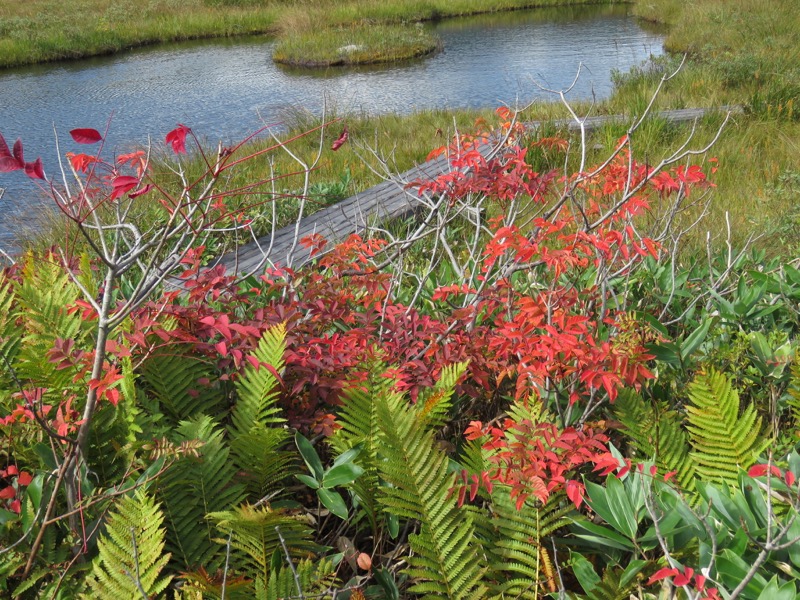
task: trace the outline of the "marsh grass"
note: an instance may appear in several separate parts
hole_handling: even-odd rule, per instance
[[[313,31],[285,37],[276,44],[273,53],[273,60],[278,63],[299,67],[322,67],[396,62],[420,57],[434,52],[442,48],[441,40],[421,25],[389,25],[341,27],[319,31]]]

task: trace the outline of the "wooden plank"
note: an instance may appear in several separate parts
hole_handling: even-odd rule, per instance
[[[405,189],[403,183],[421,179],[430,179],[447,172],[451,167],[446,157],[441,156],[399,174],[398,181],[386,181],[331,206],[304,217],[299,224],[293,224],[276,231],[273,239],[268,235],[224,255],[217,261],[225,266],[228,272],[250,273],[264,262],[264,251],[273,243],[269,258],[272,264],[298,267],[309,260],[309,251],[294,241],[315,233],[321,234],[331,242],[341,241],[351,234],[363,232],[368,226],[380,221],[409,215],[414,211],[417,198],[412,190]],[[717,109],[692,108],[664,111],[655,114],[671,123],[692,122],[711,112],[741,112],[741,107],[721,107]],[[633,121],[621,115],[604,115],[584,119],[584,129],[588,133],[606,124],[614,122],[627,123]],[[571,119],[554,122],[557,127],[566,127],[572,131],[580,130],[580,124]],[[529,128],[538,129],[543,122],[526,123]],[[485,144],[479,149],[487,154],[491,149],[491,144]]]

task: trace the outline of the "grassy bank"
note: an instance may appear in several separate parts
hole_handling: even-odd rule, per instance
[[[736,120],[714,151],[720,159],[719,185],[710,226],[714,232],[724,229],[724,213],[729,211],[734,229],[742,236],[752,233],[763,235],[761,244],[770,251],[796,255],[800,248],[800,212],[796,206],[800,194],[800,113],[797,109],[800,104],[800,13],[794,3],[777,0],[745,0],[734,2],[707,0],[690,3],[673,0],[650,0],[635,3],[635,13],[646,19],[668,24],[667,50],[688,55],[686,67],[670,84],[661,101],[662,106],[710,106],[735,103],[745,105],[747,116]],[[625,77],[612,101],[616,106],[631,106],[653,82],[655,74],[644,71]]]
[[[394,0],[388,3],[377,0],[297,0],[290,2],[282,0],[150,0],[146,3],[128,3],[111,0],[77,0],[71,3],[52,0],[33,0],[24,3],[0,0],[0,67],[6,67],[113,53],[141,45],[196,38],[268,33],[277,34],[286,44],[284,53],[294,64],[311,63],[335,63],[340,61],[338,49],[347,45],[328,41],[340,36],[342,30],[355,30],[358,37],[369,36],[369,30],[380,24],[392,30],[381,45],[374,45],[375,53],[363,52],[350,57],[350,62],[373,62],[423,54],[417,44],[411,44],[401,25],[447,17],[541,6],[557,6],[587,3],[568,0],[438,0],[431,2],[416,0]],[[436,40],[426,40],[426,52],[436,48]],[[399,45],[399,50],[387,49],[387,42]]]

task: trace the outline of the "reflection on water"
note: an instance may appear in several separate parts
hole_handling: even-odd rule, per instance
[[[148,134],[158,139],[181,121],[209,139],[237,140],[262,124],[278,122],[290,107],[319,111],[324,97],[341,111],[408,113],[418,109],[475,107],[526,102],[545,95],[536,84],[558,90],[570,85],[580,63],[585,69],[570,98],[606,97],[611,91],[610,71],[625,70],[662,51],[662,34],[644,29],[626,13],[626,7],[576,7],[494,14],[446,21],[430,25],[444,41],[445,50],[434,56],[404,64],[379,67],[300,71],[276,67],[271,60],[272,40],[261,38],[194,42],[143,49],[123,55],[17,69],[0,73],[0,130],[7,140],[23,137],[27,157],[41,155],[52,174],[56,166],[52,142],[54,125],[63,133],[75,127],[93,127],[103,130],[111,118],[108,142],[113,149],[147,142]],[[13,236],[14,222],[24,217],[30,204],[37,201],[33,187],[18,174],[0,178],[0,185],[8,188],[0,204],[0,240]]]

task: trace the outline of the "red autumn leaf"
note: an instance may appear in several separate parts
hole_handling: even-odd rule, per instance
[[[19,165],[24,166],[23,148],[22,144],[21,139],[18,138],[15,142],[13,148],[13,156],[17,161]]]
[[[22,167],[14,157],[8,156],[0,156],[0,172],[10,172],[21,169]]]
[[[18,468],[14,465],[9,465],[9,466],[6,470],[5,475],[10,476],[17,475],[18,473]]]
[[[4,138],[0,134],[0,172],[9,172],[24,168],[24,163],[22,160],[22,149],[21,140],[17,140],[14,145],[14,150],[13,155]]]
[[[182,124],[178,124],[178,126],[167,134],[165,139],[166,143],[171,145],[173,150],[177,154],[186,154],[185,139],[187,134],[191,132],[191,129]]]
[[[8,486],[1,490],[0,491],[0,499],[8,499],[12,498],[16,495],[16,491],[12,486]]]
[[[89,128],[77,128],[70,131],[70,134],[74,141],[80,144],[91,144],[99,142],[103,139],[101,134],[97,130]]]
[[[45,178],[41,158],[37,158],[33,163],[26,163],[24,168],[27,175],[31,178],[39,179],[44,180]]]
[[[674,568],[662,568],[651,576],[651,578],[647,581],[646,585],[651,585],[656,582],[662,580],[666,578],[675,576],[679,574],[678,569]]]
[[[85,173],[91,164],[97,162],[97,157],[81,153],[76,155],[71,153],[67,153],[67,156],[73,168],[77,171]]]
[[[112,185],[113,190],[111,196],[112,200],[120,197],[134,188],[139,184],[139,180],[135,177],[131,176],[118,176],[113,180]]]
[[[9,148],[2,134],[0,134],[0,158],[5,157],[10,157],[11,153]]]
[[[585,490],[583,484],[575,480],[571,480],[566,482],[566,494],[570,501],[572,501],[575,507],[579,509],[584,499],[584,494]]]
[[[751,467],[748,471],[748,476],[755,478],[765,476],[769,471],[773,476],[781,478],[783,474],[781,470],[775,465],[762,464],[758,464]]]
[[[686,567],[683,572],[676,575],[673,580],[673,583],[675,586],[682,587],[690,583],[694,573],[693,569]]]
[[[28,486],[32,482],[33,478],[31,474],[23,471],[19,476],[17,480],[19,486]]]
[[[334,141],[331,147],[332,151],[337,151],[348,139],[349,135],[348,130],[346,125],[338,138]]]
[[[151,190],[153,186],[152,184],[147,184],[147,185],[133,192],[129,193],[128,197],[132,199],[145,194]]]

